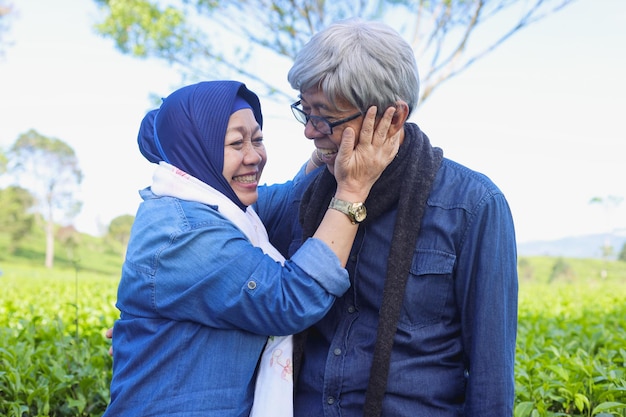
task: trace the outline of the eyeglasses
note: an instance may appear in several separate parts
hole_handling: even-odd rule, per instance
[[[335,127],[355,119],[361,116],[362,112],[353,115],[343,119],[338,120],[334,122],[330,122],[325,117],[310,115],[304,112],[299,106],[301,106],[301,100],[291,104],[291,110],[297,120],[305,125],[309,122],[311,122],[312,126],[319,132],[324,135],[332,135],[334,126]]]

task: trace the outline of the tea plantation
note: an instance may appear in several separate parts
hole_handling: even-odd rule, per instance
[[[114,305],[122,256],[114,250],[100,248],[99,256],[89,253],[66,253],[66,260],[60,255],[53,270],[43,269],[39,254],[22,250],[21,257],[0,256],[0,391],[0,415],[11,417],[42,416],[102,416],[108,400],[112,361],[108,353],[109,342],[103,334],[119,315]],[[519,259],[520,299],[516,375],[515,417],[574,416],[626,416],[626,262],[532,257]],[[67,260],[82,255],[82,261]]]

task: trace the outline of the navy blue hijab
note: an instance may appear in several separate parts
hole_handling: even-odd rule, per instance
[[[209,185],[229,198],[243,210],[246,209],[222,174],[224,161],[224,141],[230,115],[235,111],[241,109],[241,98],[251,108],[258,124],[262,128],[262,114],[259,100],[255,93],[247,89],[243,83],[235,81],[206,81],[180,88],[165,98],[159,109],[148,112],[142,121],[138,136],[139,148],[144,157],[154,164],[164,161],[178,168]]]

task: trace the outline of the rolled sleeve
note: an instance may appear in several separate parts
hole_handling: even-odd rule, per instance
[[[292,256],[291,261],[293,262],[314,279],[327,291],[334,296],[338,297],[344,294],[350,286],[349,276],[347,270],[341,266],[340,261],[331,249],[322,241],[316,238],[310,238],[305,241],[301,248]],[[326,259],[330,263],[323,265],[319,260]]]

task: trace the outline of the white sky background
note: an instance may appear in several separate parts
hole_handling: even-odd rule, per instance
[[[592,197],[626,196],[626,3],[622,0],[579,0],[566,9],[522,31],[459,76],[443,84],[413,117],[435,145],[444,148],[444,155],[489,176],[505,193],[512,208],[519,242],[606,232],[611,229],[626,229],[626,200],[611,210],[589,203]],[[91,28],[95,19],[95,3],[91,0],[15,0],[19,13],[8,36],[13,43],[0,62],[0,147],[7,150],[21,134],[32,128],[45,136],[59,138],[74,148],[84,174],[80,198],[85,205],[75,224],[79,230],[94,234],[102,233],[115,216],[134,213],[139,202],[138,190],[149,184],[153,167],[140,155],[136,143],[137,130],[145,112],[151,108],[150,93],[166,96],[178,86],[179,76],[159,62],[144,61],[122,55],[114,49],[113,42],[98,37]],[[287,105],[278,106],[264,99],[264,136],[270,159],[262,179],[269,184],[289,179],[310,154],[313,145],[302,136],[302,126],[294,120]],[[261,63],[258,68],[269,67],[285,80],[287,69]]]

